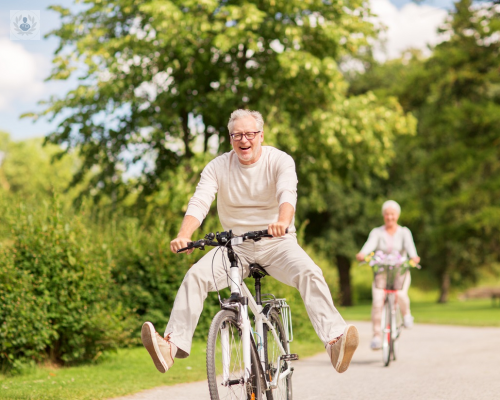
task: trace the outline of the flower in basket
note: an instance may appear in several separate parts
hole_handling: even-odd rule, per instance
[[[409,260],[408,258],[403,256],[398,252],[389,253],[387,254],[380,250],[371,253],[365,257],[365,262],[369,264],[373,269],[375,273],[384,271],[384,268],[387,268],[388,270],[392,270],[397,267],[401,268],[404,271],[408,269],[413,267],[420,268],[413,260]]]

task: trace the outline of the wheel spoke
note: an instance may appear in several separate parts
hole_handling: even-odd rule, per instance
[[[284,377],[281,374],[288,369],[288,363],[284,362],[280,363],[281,350],[272,333],[266,326],[265,329],[264,338],[266,358],[266,373],[268,381],[273,381],[278,377],[277,387],[267,392],[267,400],[291,400],[292,396],[291,385],[291,375]],[[280,318],[277,312],[273,311],[270,315],[271,323],[277,334],[283,348],[287,349],[286,335]]]
[[[215,318],[210,329],[207,348],[207,374],[211,398],[221,400],[248,400],[252,399],[252,392],[255,399],[261,399],[262,395],[257,395],[260,388],[260,383],[256,378],[257,375],[255,365],[257,361],[252,351],[252,370],[249,382],[244,383],[245,369],[243,356],[243,344],[241,338],[241,331],[237,324],[235,312],[225,310],[218,313]]]

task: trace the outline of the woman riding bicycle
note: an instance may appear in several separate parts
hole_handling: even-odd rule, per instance
[[[367,254],[379,250],[387,254],[397,252],[404,256],[408,255],[417,265],[420,261],[420,257],[418,256],[411,232],[408,228],[400,226],[397,222],[401,212],[401,208],[397,202],[390,200],[384,203],[382,207],[382,214],[384,218],[384,225],[373,229],[370,233],[368,239],[361,250],[356,256],[358,261],[363,261]],[[374,350],[380,349],[382,344],[381,331],[381,316],[384,303],[384,290],[377,288],[372,283],[372,310],[373,338],[371,342],[371,348]],[[408,291],[411,281],[410,274],[408,271],[402,290],[398,290],[398,300],[401,311],[403,315],[404,326],[410,329],[413,325],[413,318],[410,311],[410,301],[408,295]]]

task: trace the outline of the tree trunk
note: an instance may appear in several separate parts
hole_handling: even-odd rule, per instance
[[[190,148],[190,143],[191,139],[190,132],[188,124],[188,112],[182,110],[181,114],[183,134],[183,139],[182,137],[185,147],[185,157],[189,159],[193,156],[193,154]]]
[[[343,255],[336,255],[336,261],[337,267],[339,274],[340,298],[340,302],[342,306],[352,306],[352,299],[351,280],[350,276],[351,260]]]
[[[438,303],[447,303],[448,299],[449,292],[450,286],[450,276],[449,271],[447,266],[441,277],[441,281],[440,296],[438,300]]]

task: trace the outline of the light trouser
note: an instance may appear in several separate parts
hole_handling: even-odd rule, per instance
[[[265,238],[257,242],[247,241],[240,245],[233,248],[243,265],[243,277],[249,277],[249,264],[257,263],[264,267],[269,274],[280,282],[298,289],[303,300],[310,319],[316,332],[325,345],[329,342],[343,333],[346,323],[334,306],[332,297],[321,270],[298,244],[294,234],[288,234],[280,238]],[[203,308],[203,304],[209,291],[215,291],[214,279],[219,290],[228,286],[229,261],[225,250],[222,254],[222,248],[214,248],[189,269],[178,291],[166,330],[165,335],[171,333],[170,341],[178,347],[176,358],[184,358],[188,356],[191,350],[192,338]]]
[[[373,282],[372,289],[372,315],[373,331],[373,335],[381,337],[381,317],[382,315],[385,297],[384,290],[376,288]],[[397,291],[398,302],[401,312],[403,316],[410,314],[410,300],[408,294],[408,290],[410,286],[411,281],[411,277],[408,271],[408,275],[405,280],[402,289]]]

